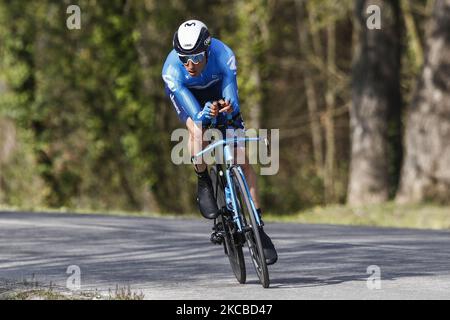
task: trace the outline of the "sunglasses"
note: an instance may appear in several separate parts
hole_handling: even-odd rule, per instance
[[[179,55],[178,54],[179,58],[184,65],[187,65],[190,59],[194,64],[198,64],[204,60],[206,56],[206,52],[201,52],[201,53],[190,55]]]

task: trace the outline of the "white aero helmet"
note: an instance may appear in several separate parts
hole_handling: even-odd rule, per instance
[[[189,20],[182,23],[174,35],[173,42],[173,46],[177,53],[182,55],[193,54],[199,53],[207,50],[211,42],[210,34],[206,25],[202,22],[198,20]]]

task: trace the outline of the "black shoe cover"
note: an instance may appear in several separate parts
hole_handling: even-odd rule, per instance
[[[207,170],[203,172],[197,173],[198,179],[198,196],[197,200],[201,214],[208,219],[214,219],[218,217],[219,211],[214,197],[212,183]]]
[[[258,230],[260,230],[260,235],[264,253],[266,260],[266,264],[269,265],[275,264],[278,258],[276,250],[271,240],[267,234],[265,232],[262,227]]]

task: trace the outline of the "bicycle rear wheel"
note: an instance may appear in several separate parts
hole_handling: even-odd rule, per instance
[[[224,251],[228,258],[234,274],[239,283],[244,284],[246,281],[246,269],[242,246],[234,236],[236,234],[235,230],[235,226],[231,216],[227,215],[227,211],[225,198],[224,183],[223,179],[219,176],[218,167],[211,167],[210,174],[214,191],[215,198],[219,209],[222,213],[218,217],[219,224],[221,224],[224,232]]]
[[[249,192],[245,186],[243,178],[235,166],[232,169],[232,178],[236,187],[236,191],[238,203],[244,221],[247,222],[247,217],[249,220],[251,229],[246,231],[245,235],[254,268],[261,283],[264,288],[268,288],[270,284],[269,274],[264,254],[258,225],[251,205]]]

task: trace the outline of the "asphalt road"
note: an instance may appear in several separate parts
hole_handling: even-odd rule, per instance
[[[241,285],[237,283],[221,247],[208,242],[212,222],[204,220],[165,219],[69,214],[0,212],[0,280],[17,281],[34,278],[41,284],[51,283],[64,287],[70,274],[66,274],[68,266],[77,265],[81,272],[81,291],[98,290],[102,292],[130,286],[134,292],[144,293],[146,299],[353,299],[450,299],[450,232],[422,230],[335,226],[331,225],[267,224],[266,229],[279,251],[279,261],[269,268],[271,283],[270,289],[263,289],[257,280],[251,261],[247,260],[247,284]],[[368,272],[369,265],[379,270],[380,280]]]

